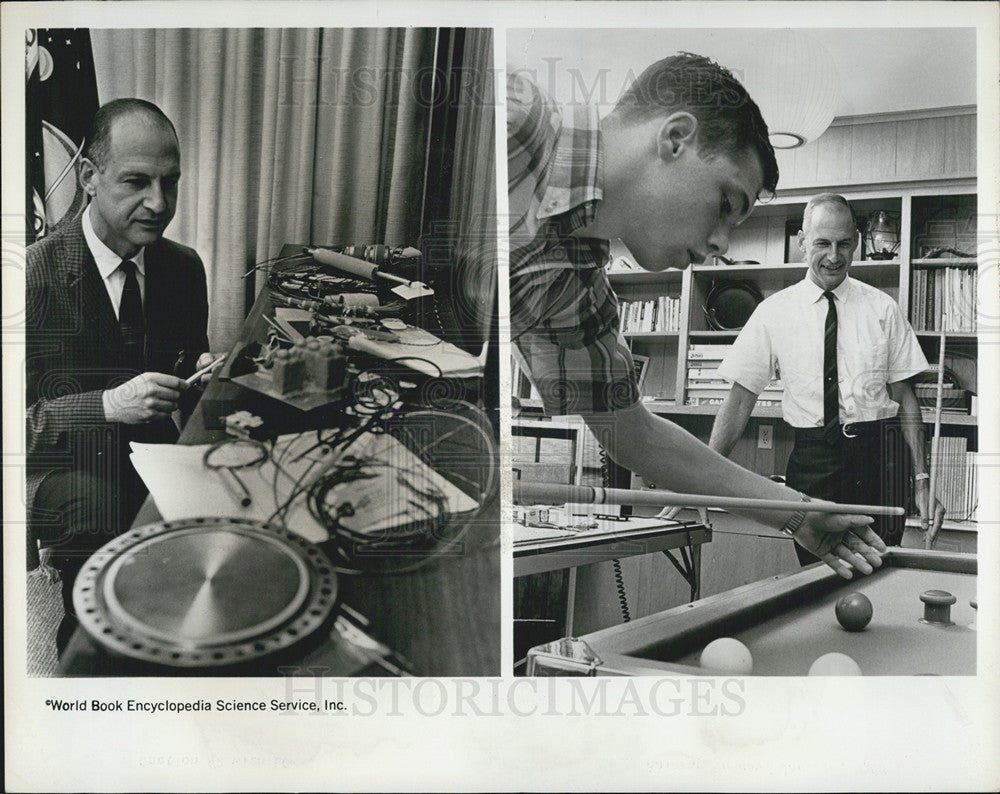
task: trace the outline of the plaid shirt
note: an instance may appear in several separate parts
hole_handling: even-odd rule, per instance
[[[579,105],[566,112],[521,73],[508,76],[508,190],[510,214],[510,296],[512,337],[549,415],[610,412],[638,402],[638,390],[632,357],[619,329],[618,304],[603,267],[609,258],[609,241],[571,235],[592,222],[603,193],[603,166],[597,109]]]

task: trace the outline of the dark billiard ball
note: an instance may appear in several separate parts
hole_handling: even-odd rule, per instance
[[[873,608],[869,599],[863,594],[855,592],[846,595],[839,599],[835,608],[835,613],[838,621],[845,630],[853,632],[862,631],[871,621],[873,614]]]

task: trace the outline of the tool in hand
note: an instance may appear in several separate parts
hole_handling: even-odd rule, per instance
[[[185,382],[190,385],[198,381],[202,377],[212,371],[226,359],[226,355],[221,355],[212,361],[211,363],[200,369],[188,377]]]

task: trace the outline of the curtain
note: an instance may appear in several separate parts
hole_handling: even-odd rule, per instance
[[[209,335],[214,350],[226,350],[233,344],[248,309],[244,276],[254,264],[276,256],[284,243],[404,245],[419,238],[429,100],[425,84],[432,75],[436,30],[388,29],[176,29],[91,31],[100,102],[131,95],[157,103],[174,123],[180,137],[182,174],[177,214],[166,235],[197,250],[205,262],[209,284],[210,318]]]
[[[450,201],[454,229],[453,254],[457,267],[457,292],[460,302],[455,311],[462,324],[479,328],[481,342],[495,329],[493,315],[496,310],[497,269],[497,237],[495,143],[495,71],[493,67],[492,31],[488,29],[465,30],[463,62],[458,74],[459,87],[456,105],[455,138]]]

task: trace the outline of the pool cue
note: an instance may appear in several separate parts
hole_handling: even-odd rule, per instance
[[[943,387],[947,313],[942,315],[939,341],[939,354],[935,406],[934,429],[931,443],[930,466],[928,489],[928,517],[929,521],[928,530],[925,536],[925,549],[932,549],[937,534],[933,528],[936,512],[936,489],[938,473],[938,455],[943,395]],[[947,302],[947,278],[944,283]]]
[[[566,503],[611,504],[658,507],[674,505],[686,507],[715,507],[729,509],[750,509],[795,512],[799,511],[848,514],[898,516],[905,515],[904,508],[872,505],[840,504],[825,502],[809,502],[737,497],[712,496],[696,494],[686,494],[660,490],[635,490],[569,485],[553,483],[530,483],[516,480],[513,485],[514,502],[521,504],[562,504]]]

